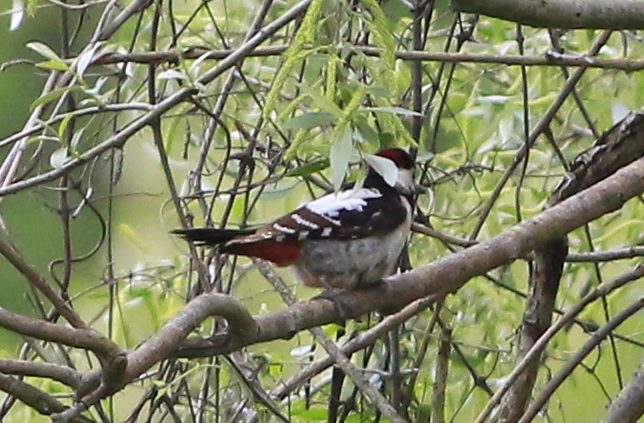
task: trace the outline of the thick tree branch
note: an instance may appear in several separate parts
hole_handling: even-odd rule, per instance
[[[603,422],[608,423],[636,423],[644,413],[644,361],[635,374],[632,380],[624,388],[610,406],[607,419]]]
[[[81,381],[80,372],[66,366],[48,363],[41,363],[24,360],[10,360],[0,359],[0,373],[15,375],[48,378],[58,381],[74,389],[79,388]]]
[[[559,28],[564,29],[611,29],[615,30],[644,29],[644,0],[625,0],[613,1],[591,0],[452,0],[453,11],[485,15],[535,27]]]
[[[198,296],[179,312],[156,333],[135,350],[130,352],[113,366],[117,368],[110,377],[99,370],[90,373],[83,379],[83,385],[79,390],[78,395],[82,398],[80,403],[66,411],[59,417],[68,419],[79,414],[89,406],[117,391],[154,365],[168,357],[188,335],[196,329],[206,318],[216,316],[223,317],[228,323],[229,334],[219,339],[233,339],[240,345],[249,344],[249,340],[255,339],[261,328],[240,302],[232,297],[221,294],[209,293]]]
[[[9,376],[0,373],[0,390],[1,390],[15,397],[41,414],[49,416],[55,413],[60,413],[68,408],[52,396],[39,389],[16,378]],[[72,423],[87,423],[91,421],[81,416],[77,416],[69,420]]]
[[[456,291],[470,279],[525,256],[531,251],[607,213],[617,210],[628,200],[644,192],[644,159],[640,159],[593,186],[530,219],[526,220],[495,238],[449,255],[439,261],[403,274],[389,277],[381,290],[344,292],[334,299],[348,312],[351,319],[376,310],[399,308],[417,299],[431,295]],[[210,340],[198,339],[188,340],[172,355],[184,357],[204,357],[233,351],[251,343],[259,343],[277,339],[288,339],[299,331],[337,321],[337,314],[331,301],[311,301],[295,304],[287,310],[255,318],[259,329],[254,337],[248,337],[243,341],[234,338],[222,345],[219,339]]]

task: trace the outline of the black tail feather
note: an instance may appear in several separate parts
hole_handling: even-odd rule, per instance
[[[236,230],[232,229],[197,228],[193,228],[189,229],[181,229],[173,230],[172,233],[180,236],[189,241],[191,241],[201,246],[214,246],[226,243],[232,239],[241,236],[249,235],[255,232],[255,229]]]

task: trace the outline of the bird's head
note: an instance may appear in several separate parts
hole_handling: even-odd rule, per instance
[[[367,158],[367,162],[371,168],[369,172],[376,173],[384,180],[386,184],[392,187],[404,195],[412,196],[418,193],[417,186],[414,181],[413,176],[414,160],[406,151],[396,148],[380,150],[375,156],[371,156]]]

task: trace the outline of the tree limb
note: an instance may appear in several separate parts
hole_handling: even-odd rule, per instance
[[[0,359],[0,373],[24,376],[28,376],[53,379],[66,385],[76,390],[80,385],[81,380],[79,372],[69,367],[50,363],[41,363],[25,360],[12,360]]]
[[[9,376],[0,373],[0,389],[17,398],[21,401],[41,414],[49,416],[64,411],[67,407],[52,396],[39,389],[16,378]],[[80,416],[69,419],[70,423],[87,423],[92,421]]]
[[[608,412],[609,414],[604,423],[635,423],[644,413],[644,361],[635,374],[632,380],[624,388],[611,404]]]
[[[589,0],[452,0],[452,9],[457,12],[461,12],[485,15],[529,26],[566,29],[602,29],[627,30],[644,29],[644,0],[625,0],[613,1]]]

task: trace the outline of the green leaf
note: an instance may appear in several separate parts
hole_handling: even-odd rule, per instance
[[[50,165],[55,169],[61,169],[68,157],[68,152],[67,148],[63,147],[63,148],[58,149],[51,154],[50,159]]]
[[[281,129],[286,130],[309,129],[316,127],[331,126],[337,122],[337,118],[333,114],[326,112],[309,112],[294,117],[283,124]]]
[[[326,158],[322,158],[312,162],[296,168],[286,173],[286,177],[307,176],[325,169],[329,167],[330,160]]]
[[[364,154],[363,158],[371,168],[375,170],[379,174],[380,174],[388,185],[393,186],[397,179],[399,170],[395,163],[391,160],[378,156],[370,154]]]
[[[36,52],[46,58],[53,61],[62,61],[62,59],[48,46],[42,43],[38,42],[31,42],[26,44],[26,47]]]
[[[302,84],[301,88],[302,92],[309,96],[315,105],[318,109],[331,114],[339,118],[343,115],[343,112],[333,101],[322,95],[316,90],[306,84]]]
[[[101,45],[97,42],[91,49],[81,54],[76,63],[76,74],[81,78],[82,78],[86,70],[89,66],[97,50]]]
[[[26,47],[32,50],[50,60],[44,62],[38,63],[37,66],[52,69],[65,71],[69,69],[66,63],[59,57],[57,53],[48,46],[42,43],[38,42],[31,42],[26,44]]]
[[[365,107],[360,109],[360,111],[375,112],[383,112],[397,115],[408,116],[424,116],[419,113],[412,110],[406,109],[401,107],[391,106],[385,106],[383,107]]]
[[[375,129],[371,127],[367,118],[365,115],[357,115],[353,122],[354,126],[355,124],[356,129],[361,136],[363,140],[370,144],[376,148],[380,148],[380,142],[379,138],[378,133]]]
[[[58,136],[61,140],[62,139],[69,124],[74,117],[74,113],[69,113],[61,122],[58,128]]]
[[[64,87],[55,89],[44,95],[38,98],[31,104],[30,108],[30,112],[33,112],[38,106],[46,104],[61,97],[64,94],[68,92],[77,91],[81,90],[83,88],[76,86],[69,87]]]
[[[336,138],[333,143],[330,150],[330,177],[334,188],[337,192],[341,186],[348,167],[351,155],[353,151],[352,136],[352,131],[350,127],[346,127],[343,131],[336,133]]]
[[[305,58],[313,50],[305,50],[305,45],[314,43],[316,30],[319,23],[319,16],[322,8],[323,0],[313,0],[308,8],[306,13],[289,49],[283,54],[286,58],[281,68],[280,68],[266,97],[263,112],[263,116],[268,116],[274,110],[279,97],[279,93],[282,89],[291,71],[299,61]]]
[[[305,421],[328,421],[328,408],[311,408],[304,411],[299,414],[299,417]]]
[[[68,65],[65,63],[61,61],[57,61],[49,60],[50,61],[45,61],[37,63],[36,62],[36,66],[40,68],[61,71],[68,71],[69,69]]]

